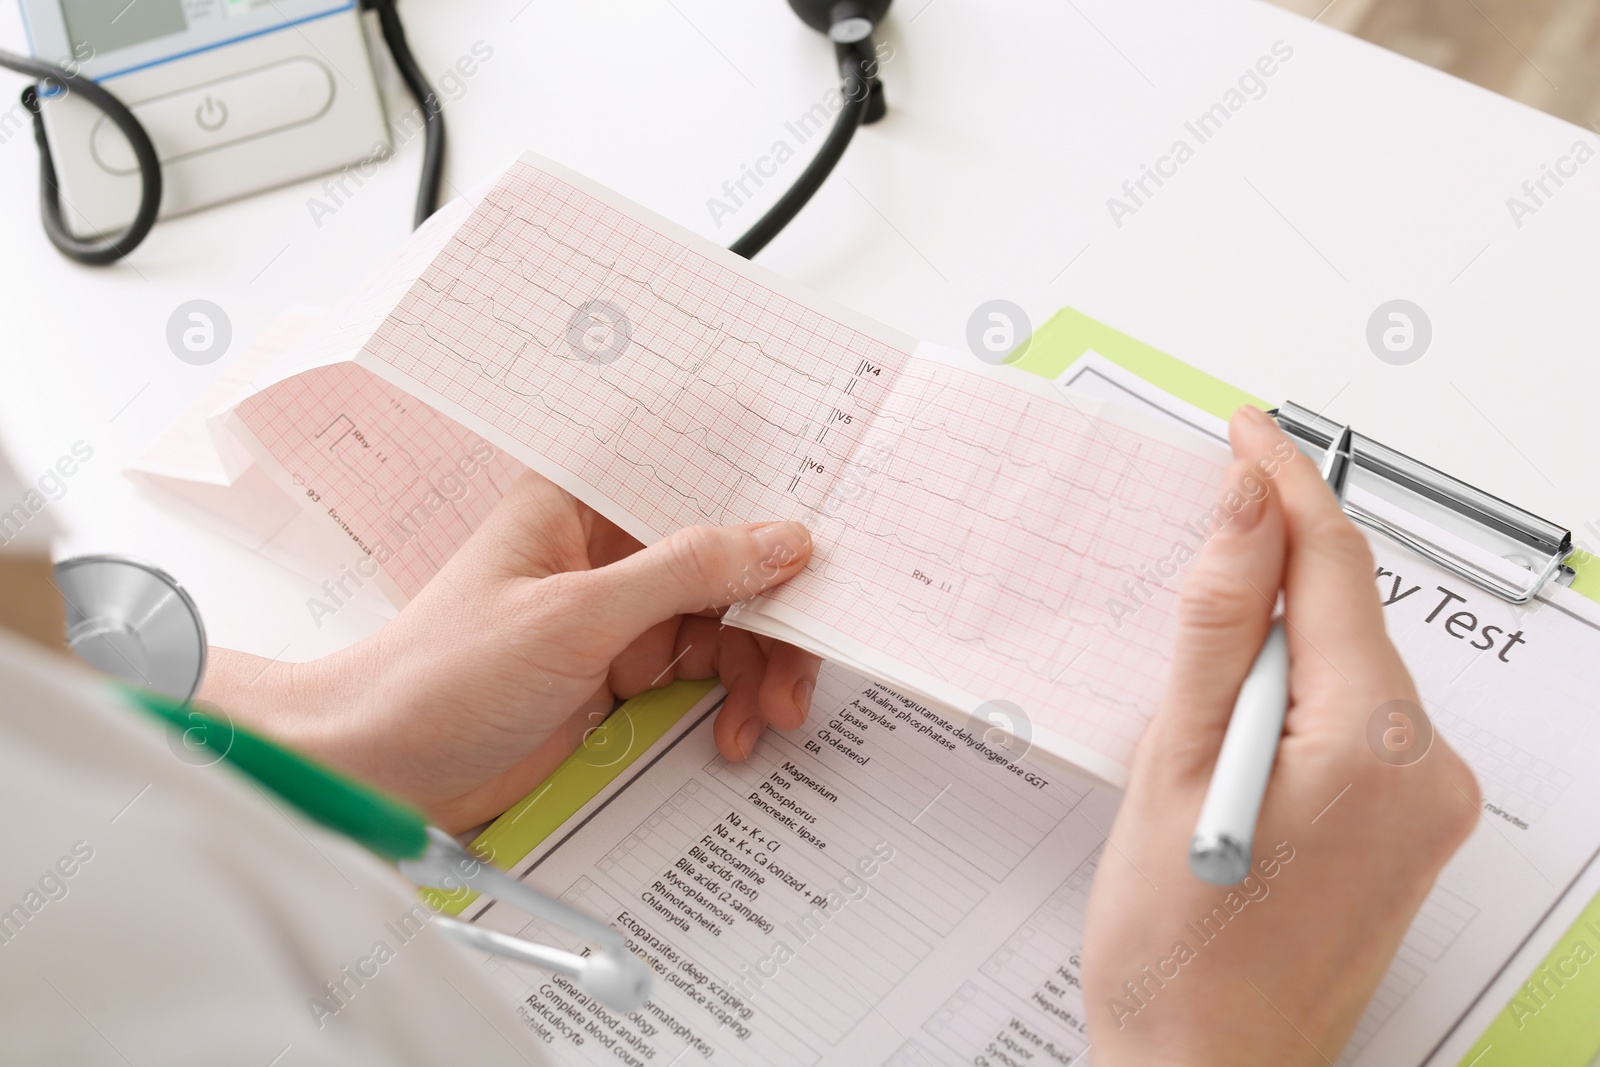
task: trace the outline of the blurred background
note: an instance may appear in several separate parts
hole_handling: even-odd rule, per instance
[[[1592,130],[1600,118],[1600,0],[1331,0],[1271,0],[1280,6]]]

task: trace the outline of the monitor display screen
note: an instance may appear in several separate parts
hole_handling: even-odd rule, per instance
[[[104,54],[160,37],[184,31],[188,27],[180,0],[60,0],[73,54],[81,57],[85,44],[93,55]]]

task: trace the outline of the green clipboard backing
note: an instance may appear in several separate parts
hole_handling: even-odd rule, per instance
[[[478,856],[508,871],[615,779],[717,685],[716,679],[699,681],[680,681],[639,695],[623,703],[533,792],[492,822],[468,847]],[[435,909],[450,916],[458,915],[479,895],[472,891],[449,893],[425,888],[420,895]]]
[[[1600,927],[1600,896],[1593,900],[1461,1061],[1460,1067],[1589,1067],[1600,1051]]]
[[[626,701],[535,791],[497,819],[472,842],[473,851],[503,869],[510,869],[615,779],[714,687],[715,681],[677,682]],[[1505,1008],[1461,1063],[1460,1067],[1588,1067],[1600,1046],[1600,1023],[1593,1006],[1600,1003],[1600,901],[1597,897],[1533,976],[1535,980],[1552,968],[1563,983],[1558,994],[1533,1000],[1526,991]],[[1223,381],[1068,307],[1055,314],[1025,343],[1013,361],[1017,367],[1053,380],[1090,350],[1203,410],[1225,420],[1242,404],[1270,405]],[[1600,569],[1581,551],[1572,562],[1577,572],[1572,588],[1600,602]],[[473,893],[444,894],[425,889],[422,896],[443,913],[457,916],[477,895]],[[1594,961],[1565,977],[1579,955]]]
[[[1069,307],[1057,312],[1020,347],[1020,352],[1007,361],[1019,368],[1053,380],[1089,351],[1094,351],[1158,387],[1211,414],[1225,420],[1241,405],[1250,404],[1266,409],[1269,404],[1178,359],[1134,339]]]

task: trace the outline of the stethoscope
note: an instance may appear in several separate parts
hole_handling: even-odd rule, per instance
[[[42,224],[51,243],[66,257],[91,266],[116,262],[143,242],[156,221],[162,196],[162,174],[157,151],[139,120],[115,95],[76,71],[26,56],[0,51],[0,66],[40,79],[23,91],[22,102],[31,114],[40,156],[40,207]],[[128,138],[142,183],[139,203],[133,222],[120,233],[94,239],[77,238],[63,220],[58,186],[40,106],[40,96],[73,91],[102,112]],[[844,105],[816,155],[782,197],[729,249],[746,259],[755,256],[800,212],[835,167],[859,126],[879,121],[887,111],[871,38],[892,0],[788,0],[791,7],[808,26],[827,35],[834,45],[842,81]],[[361,9],[375,11],[384,40],[403,82],[424,116],[424,155],[413,221],[417,227],[435,211],[441,182],[446,137],[442,107],[410,50],[394,0],[361,0]]]
[[[346,836],[389,861],[416,884],[454,894],[470,888],[572,932],[598,948],[583,955],[436,915],[430,921],[442,934],[468,947],[535,965],[570,978],[608,1008],[627,1015],[648,1002],[654,980],[650,966],[630,952],[622,935],[601,921],[527,885],[471,853],[415,809],[229,721],[189,705],[203,678],[206,646],[205,629],[193,599],[175,579],[157,567],[119,555],[77,556],[56,564],[56,583],[67,605],[67,644],[78,656],[119,682],[120,696],[167,724],[185,761],[229,764],[316,822]]]

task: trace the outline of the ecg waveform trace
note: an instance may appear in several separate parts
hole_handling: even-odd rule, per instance
[[[1059,403],[1001,386],[986,377],[921,360],[905,366],[871,431],[882,460],[821,526],[823,550],[804,576],[768,596],[836,626],[840,616],[855,621],[855,635],[873,647],[951,682],[982,700],[1008,698],[1032,719],[1125,764],[1158,697],[1176,624],[1176,581],[1157,589],[1147,580],[1157,560],[1171,555],[1175,542],[1196,546],[1190,523],[1210,512],[1223,468],[1219,464]]]
[[[1176,618],[1172,585],[1133,588],[1215,502],[1221,462],[981,375],[918,358],[768,286],[542,169],[521,161],[506,172],[376,330],[363,351],[563,469],[659,537],[686,525],[806,518],[819,546],[810,569],[772,597],[845,634],[870,652],[930,672],[978,699],[1013,699],[1034,719],[1124,765],[1158,696]],[[622,312],[628,342],[615,360],[594,360],[572,339],[596,301]]]
[[[235,408],[236,415],[287,472],[297,489],[324,510],[362,552],[371,556],[406,598],[414,597],[482,521],[525,467],[462,426],[366,370],[350,364],[336,364],[299,374],[253,395]]]
[[[496,187],[377,332],[367,351],[468,408],[625,506],[651,529],[663,533],[688,525],[745,521],[744,516],[783,517],[821,501],[830,472],[848,460],[864,421],[907,356],[738,277],[543,173],[531,172],[529,183]],[[617,307],[627,316],[628,341],[620,359],[594,363],[570,338],[596,301]]]

